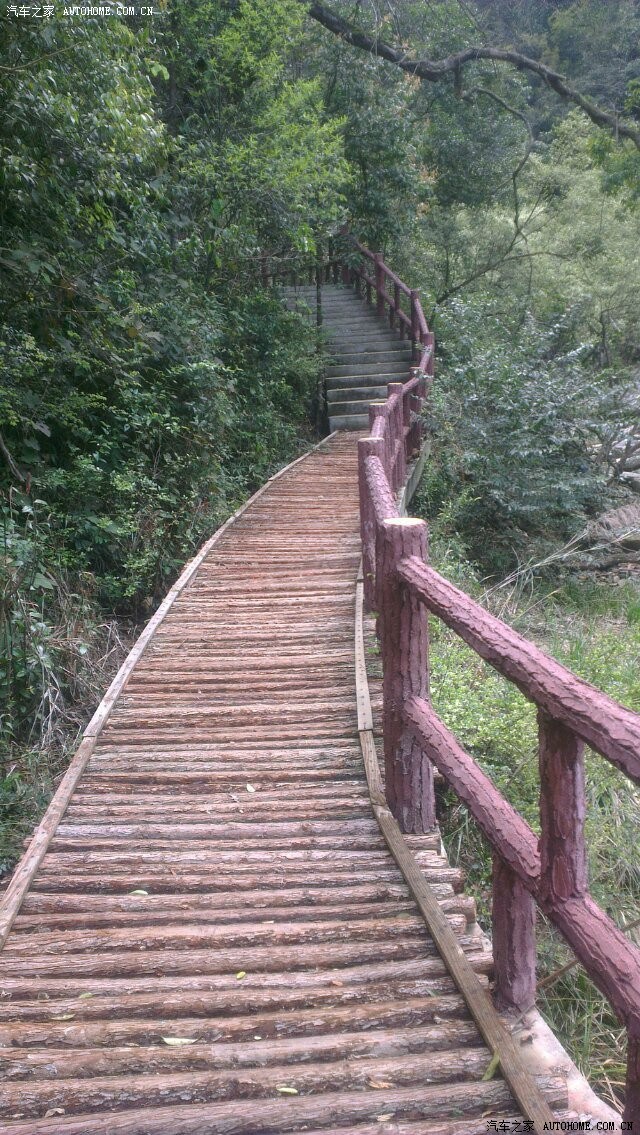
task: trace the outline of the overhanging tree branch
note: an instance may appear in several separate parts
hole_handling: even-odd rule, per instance
[[[314,20],[347,43],[387,61],[411,75],[435,84],[451,73],[459,75],[461,67],[470,62],[485,60],[505,63],[521,71],[528,71],[538,76],[563,99],[576,105],[597,125],[611,130],[616,138],[628,138],[640,151],[640,130],[619,119],[615,113],[608,112],[568,84],[563,76],[540,62],[515,51],[487,46],[472,46],[440,60],[412,59],[402,50],[356,27],[321,3],[300,0]]]

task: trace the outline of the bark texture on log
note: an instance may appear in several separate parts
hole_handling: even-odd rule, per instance
[[[494,961],[494,999],[500,1009],[516,1009],[521,1013],[535,1005],[536,993],[536,947],[535,924],[536,916],[534,900],[515,873],[494,852],[493,859],[492,913],[492,934]]]
[[[397,584],[397,566],[408,554],[425,558],[427,553],[426,525],[420,520],[398,519],[385,522],[382,526],[382,543],[380,565],[380,613],[382,633],[385,769],[386,794],[390,809],[404,832],[419,833],[428,831],[435,826],[435,804],[432,766],[417,740],[407,731],[403,711],[406,700],[413,696],[426,698],[428,687],[428,653],[427,616],[423,606]]]
[[[587,889],[587,859],[584,832],[586,813],[584,756],[584,744],[560,722],[538,711],[539,739],[541,836],[540,841],[541,869],[540,892],[548,902],[584,895]]]

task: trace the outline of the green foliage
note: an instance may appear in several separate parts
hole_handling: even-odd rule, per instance
[[[205,1],[149,21],[53,17],[50,21],[0,17],[2,122],[0,126],[0,487],[3,493],[4,552],[0,572],[3,667],[0,673],[0,706],[7,806],[14,817],[29,799],[42,800],[52,784],[38,755],[43,747],[61,754],[116,661],[114,650],[103,668],[88,657],[105,645],[96,628],[114,614],[137,621],[149,614],[188,555],[268,475],[312,440],[321,361],[304,320],[287,312],[261,281],[260,256],[310,253],[342,220],[349,173],[343,154],[341,119],[325,114],[320,80],[301,76],[298,64],[304,15],[295,0]],[[81,643],[70,626],[83,626]],[[80,670],[96,679],[83,685]]]
[[[440,339],[443,362],[440,369],[440,392],[433,401],[434,429],[443,433],[429,484],[432,507],[438,508],[445,499],[462,492],[457,508],[457,522],[473,557],[494,570],[510,566],[532,536],[556,539],[568,536],[582,515],[604,500],[604,477],[585,444],[586,428],[605,399],[597,384],[585,385],[580,350],[547,359],[555,328],[543,336],[538,325],[524,328],[515,341],[498,319],[488,320],[483,311],[459,300],[451,302],[440,320]]]
[[[571,75],[580,79],[585,92],[597,98],[607,105],[623,111],[629,85],[640,77],[640,13],[634,0],[609,0],[605,6],[597,0],[578,0],[566,7],[553,13],[549,21],[549,47],[560,67]]]

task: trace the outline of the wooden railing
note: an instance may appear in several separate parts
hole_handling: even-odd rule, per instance
[[[422,307],[418,290],[411,289],[385,264],[382,254],[371,252],[367,247],[350,235],[345,234],[323,248],[318,248],[314,258],[302,255],[278,256],[263,254],[260,258],[262,283],[266,286],[279,281],[310,286],[316,285],[319,291],[327,283],[354,285],[359,293],[371,305],[375,305],[378,316],[388,319],[390,328],[411,341],[414,363],[427,374],[433,375],[434,335],[430,332]],[[319,294],[318,308],[321,312],[321,299]]]
[[[372,252],[358,241],[352,238],[354,246],[362,259],[361,263],[349,266],[342,273],[343,282],[355,282],[358,291],[365,296],[369,304],[375,303],[376,311],[380,317],[387,317],[392,330],[397,329],[402,337],[406,336],[412,343],[414,360],[421,370],[433,375],[434,336],[429,330],[417,289],[411,289],[385,264],[382,254]],[[372,270],[367,271],[367,264],[372,265]]]
[[[640,783],[640,718],[567,670],[439,575],[427,563],[427,530],[425,522],[400,516],[395,496],[405,481],[407,464],[420,442],[420,427],[410,418],[426,395],[427,378],[434,372],[432,352],[407,384],[391,384],[386,402],[372,406],[370,436],[359,441],[359,473],[365,602],[377,615],[383,665],[383,729],[387,803],[404,831],[420,833],[435,825],[434,765],[464,802],[491,845],[493,856],[493,944],[495,964],[494,996],[500,1006],[524,1011],[535,1003],[536,903],[557,927],[628,1030],[625,1122],[640,1128],[640,953],[592,898],[588,889],[584,825],[586,812],[584,750],[585,743],[636,783]],[[428,696],[428,611],[438,617],[538,707],[541,833],[538,837],[435,714]],[[419,307],[414,293],[399,282],[377,256],[358,246],[364,258],[375,265],[374,277],[359,269],[348,269],[381,314],[387,304],[398,319],[398,293],[411,296],[411,313]],[[432,343],[417,316],[420,344]],[[392,298],[387,286],[390,279],[395,287]]]

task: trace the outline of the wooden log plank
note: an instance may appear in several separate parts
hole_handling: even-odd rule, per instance
[[[131,850],[144,847],[171,850],[192,842],[205,841],[209,849],[229,847],[229,840],[215,838],[211,829],[201,830],[205,825],[193,825],[193,830],[174,841],[166,830],[156,835],[146,833],[144,829],[139,831],[138,838],[106,833],[102,836],[91,835],[91,844],[94,849],[114,850],[127,849]],[[310,836],[290,837],[282,836],[272,839],[267,836],[256,836],[250,839],[233,841],[233,845],[238,854],[248,853],[257,849],[278,851],[291,848],[301,850],[330,849],[336,841],[335,836]],[[87,841],[81,830],[74,836],[61,835],[51,840],[50,847],[53,852],[81,850],[86,846]],[[344,836],[343,841],[347,847],[364,853],[380,849],[380,842],[373,836]]]
[[[310,1035],[359,1029],[422,1026],[449,1018],[465,1019],[469,1013],[461,996],[449,995],[337,1007],[251,1012],[244,1016],[173,1017],[135,1018],[110,1020],[18,1022],[0,1024],[0,1044],[24,1047],[83,1047],[149,1044],[162,1044],[165,1036],[193,1039],[201,1041],[251,1039],[257,1032],[263,1038]]]
[[[15,954],[3,960],[3,977],[46,976],[60,977],[71,973],[79,978],[161,974],[172,975],[235,973],[241,967],[247,972],[297,971],[306,968],[331,968],[342,965],[355,965],[387,959],[396,960],[433,956],[438,952],[429,940],[416,936],[389,941],[382,939],[348,941],[261,947],[244,946],[231,949],[148,950],[142,952],[135,949],[102,952],[98,954]],[[477,935],[462,934],[459,943],[465,951],[477,952],[481,945]]]
[[[134,1109],[119,1113],[86,1113],[81,1115],[8,1122],[6,1126],[7,1135],[87,1135],[87,1129],[94,1135],[167,1135],[168,1130],[173,1135],[255,1135],[256,1129],[265,1134],[281,1135],[314,1125],[324,1130],[331,1129],[336,1122],[376,1121],[380,1114],[438,1120],[457,1118],[460,1131],[460,1120],[487,1118],[487,1114],[499,1116],[514,1112],[513,1098],[505,1084],[497,1080],[471,1085],[455,1084],[364,1091],[328,1093],[318,1096],[241,1101]],[[561,1079],[548,1078],[543,1086],[547,1099],[559,1106],[566,1106],[566,1087]]]
[[[316,871],[339,871],[365,872],[387,867],[392,870],[396,879],[400,876],[383,848],[362,850],[346,848],[335,851],[321,848],[293,849],[286,847],[274,852],[266,852],[259,847],[246,853],[239,863],[232,847],[213,849],[200,840],[174,843],[175,855],[171,864],[171,870],[180,865],[208,867],[214,866],[219,874],[260,870],[260,864],[267,864],[266,870],[313,870],[313,877],[309,877],[309,885],[313,883]],[[117,851],[111,853],[93,849],[89,850],[50,852],[43,863],[42,872],[58,872],[96,867],[103,871],[109,864],[118,869],[119,864],[125,869],[143,864],[155,864],[165,872],[169,869],[164,852],[156,850],[143,840],[139,845],[124,845]],[[429,868],[446,870],[447,859],[432,848],[418,852],[421,864]]]
[[[129,893],[117,896],[67,894],[63,889],[64,883],[61,879],[61,890],[55,894],[29,893],[22,906],[19,918],[47,916],[51,914],[80,914],[122,912],[161,912],[166,907],[174,911],[192,911],[200,917],[208,910],[229,910],[229,898],[236,893],[233,880],[229,890],[209,892],[194,896],[167,894],[153,894],[141,895]],[[230,908],[240,910],[255,904],[256,909],[285,909],[290,906],[300,906],[307,910],[330,904],[336,900],[336,886],[257,890],[253,890],[238,897]],[[354,903],[402,902],[409,897],[409,889],[403,881],[399,883],[361,884],[340,887],[340,899],[350,905]],[[438,898],[448,897],[451,891],[441,890]]]
[[[45,931],[13,936],[4,948],[7,958],[34,953],[39,956],[90,952],[94,955],[102,950],[130,949],[135,946],[139,951],[166,949],[215,947],[223,943],[248,948],[270,944],[279,945],[367,940],[379,936],[388,939],[425,938],[423,921],[417,916],[383,918],[381,912],[377,917],[351,921],[346,913],[334,920],[325,922],[228,923],[222,926],[197,923],[142,926],[120,929],[68,929],[62,932]],[[466,931],[466,918],[452,914],[447,921],[459,932]]]
[[[255,821],[248,818],[216,823],[195,821],[189,824],[172,826],[172,834],[176,840],[199,838],[201,829],[204,837],[215,834],[217,840],[247,840],[253,838],[261,839],[266,836],[273,838],[279,836],[286,840],[290,837],[322,835],[335,835],[337,826],[333,821],[309,820],[298,822],[287,822],[280,819],[269,823]],[[91,839],[104,833],[135,839],[138,834],[148,837],[167,834],[165,825],[119,824],[105,822],[79,825],[61,824],[58,831],[61,836],[85,835]],[[375,821],[369,817],[350,821],[347,830],[355,836],[361,835],[366,838],[379,835]]]
[[[218,925],[254,922],[258,925],[295,919],[301,921],[344,921],[350,924],[353,920],[366,919],[415,918],[415,903],[410,897],[403,902],[350,903],[347,918],[344,904],[320,905],[310,910],[304,904],[300,908],[280,907],[271,903],[254,903],[252,909],[232,907],[221,903],[197,912],[198,924],[214,922]],[[145,927],[167,924],[192,923],[196,914],[195,910],[173,909],[165,898],[164,909],[125,911],[110,910],[103,913],[87,913],[82,912],[41,915],[19,915],[14,923],[17,935],[30,938],[45,931],[67,931],[116,928]],[[473,901],[456,897],[448,904],[440,904],[447,913],[463,914],[468,924],[467,910],[474,909]],[[232,901],[232,895],[227,895],[227,902]]]
[[[144,889],[151,893],[198,895],[211,892],[216,872],[199,873],[159,867],[153,872],[138,864],[131,871],[127,870],[119,874],[110,869],[101,874],[67,873],[65,877],[65,894],[101,894],[126,895],[133,889]],[[280,887],[309,885],[309,869],[304,867],[288,869],[277,875],[267,871],[263,865],[258,868],[262,875],[246,870],[232,879],[235,893],[250,892],[256,887]],[[463,885],[462,873],[459,869],[447,868],[428,870],[421,868],[432,885],[445,885],[459,892]],[[351,868],[346,875],[347,883],[355,882],[358,877],[363,881],[382,882],[396,882],[398,875],[395,865],[355,873]],[[40,872],[32,885],[32,893],[45,895],[59,892],[60,880],[58,874]],[[315,879],[320,884],[333,883],[334,888],[344,881],[344,872],[328,872]],[[225,882],[220,882],[219,893],[227,893],[230,885],[228,876]]]
[[[12,1002],[24,1004],[29,1001],[77,998],[83,993],[91,992],[92,997],[109,997],[152,992],[166,1004],[165,995],[180,991],[221,992],[238,991],[239,983],[234,971],[213,974],[204,972],[187,975],[165,975],[161,973],[124,978],[113,977],[92,979],[89,987],[79,989],[77,979],[72,975],[57,977],[1,977],[0,991],[10,1009]],[[426,981],[430,976],[441,977],[447,969],[437,956],[416,955],[404,960],[390,959],[358,965],[345,964],[332,968],[284,971],[248,971],[242,983],[242,990],[294,989],[315,988],[319,985],[338,990],[356,985],[410,981]],[[491,954],[482,948],[469,954],[471,963],[478,972],[485,973],[491,969]]]
[[[133,993],[121,996],[97,997],[92,993],[90,997],[58,999],[49,998],[45,1007],[33,1000],[0,1004],[0,1022],[4,1024],[35,1022],[73,1018],[79,1023],[115,1020],[121,1021],[157,1018],[160,1007],[164,1020],[200,1017],[207,1018],[271,1011],[328,1007],[333,1008],[361,1004],[374,1005],[380,1002],[393,1002],[399,1004],[410,999],[449,996],[458,992],[446,969],[442,974],[432,972],[427,979],[390,983],[362,983],[349,987],[342,985],[304,986],[299,989],[278,987],[271,989],[255,988],[236,982],[236,987],[214,992],[190,991],[165,992],[160,1005],[157,993]]]
[[[417,1087],[421,1085],[480,1080],[487,1067],[486,1048],[466,1048],[453,1053],[393,1057],[301,1064],[293,1070],[288,1064],[221,1071],[169,1073],[154,1077],[125,1075],[80,1079],[44,1080],[38,1083],[15,1082],[3,1087],[2,1111],[6,1117],[17,1111],[23,1116],[41,1116],[48,1109],[63,1107],[66,1115],[100,1108],[120,1111],[133,1107],[243,1099],[259,1099],[267,1094],[276,1095],[280,1086],[284,1083],[303,1096],[328,1092],[374,1089],[379,1082],[390,1082],[396,1087]]]
[[[167,922],[191,921],[196,913],[199,921],[236,922],[257,917],[264,920],[292,918],[292,912],[298,920],[319,918],[326,921],[344,912],[344,905],[329,905],[307,900],[305,891],[296,905],[287,891],[258,892],[264,898],[254,897],[255,891],[244,895],[245,905],[230,906],[234,893],[179,896],[182,900],[171,904],[174,897],[169,893],[142,899],[133,896],[134,905],[128,906],[127,901],[131,896],[88,896],[100,901],[102,909],[86,902],[86,896],[56,895],[49,911],[19,914],[14,924],[16,932],[27,933],[45,928],[51,929],[77,925],[88,926],[149,924],[163,920]],[[415,911],[413,900],[408,896],[402,901],[379,897],[368,903],[360,903],[349,898],[349,888],[345,888],[344,902],[349,904],[350,917],[373,917],[380,911],[384,917],[403,915]],[[468,924],[475,920],[475,902],[470,896],[438,893],[438,901],[445,912],[463,914]],[[76,899],[77,909],[68,910],[70,900]],[[189,899],[197,901],[189,907]]]

